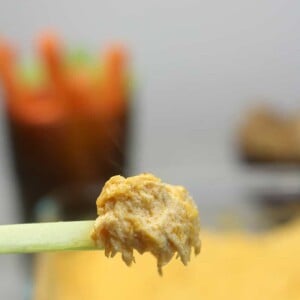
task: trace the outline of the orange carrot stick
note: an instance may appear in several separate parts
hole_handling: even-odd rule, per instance
[[[125,106],[125,99],[126,95],[125,88],[125,78],[126,56],[125,49],[120,45],[114,45],[109,47],[107,51],[104,56],[103,76],[102,81],[101,87],[102,100],[101,102],[104,113],[108,116],[118,115],[124,110]]]
[[[19,116],[17,112],[22,104],[28,102],[33,96],[32,90],[22,84],[17,75],[16,67],[15,54],[9,43],[2,39],[0,41],[0,79],[2,80],[6,103],[6,108],[10,118],[18,120]]]
[[[64,71],[63,60],[63,54],[62,47],[61,43],[59,39],[54,33],[50,32],[46,32],[41,35],[38,39],[38,50],[45,64],[45,66],[49,76],[49,79],[53,85],[53,87],[58,95],[64,98],[66,95],[66,87]]]
[[[20,93],[19,88],[17,81],[15,67],[15,55],[13,50],[9,44],[10,43],[6,42],[3,38],[0,41],[0,77],[3,83],[3,87],[5,91],[6,97],[10,100],[19,98]]]

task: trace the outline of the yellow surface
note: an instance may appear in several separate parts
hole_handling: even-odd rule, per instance
[[[150,299],[191,300],[195,299],[214,300],[226,299],[231,300],[280,300],[300,300],[300,222],[287,227],[261,236],[252,237],[241,233],[231,234],[215,234],[202,232],[201,236],[203,248],[200,254],[186,268],[178,261],[174,260],[164,268],[164,277],[158,276],[155,266],[155,259],[149,255],[137,256],[135,264],[128,268],[118,255],[115,259],[107,259],[102,252],[74,252],[51,254],[44,254],[38,257],[36,279],[35,300],[60,300],[129,299],[133,300]]]

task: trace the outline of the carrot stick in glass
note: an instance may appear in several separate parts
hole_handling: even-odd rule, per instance
[[[101,88],[101,92],[102,96],[101,105],[106,116],[111,116],[120,114],[124,110],[125,106],[125,74],[126,56],[125,49],[120,45],[111,45],[108,49],[104,55],[103,70],[103,74]]]
[[[20,87],[17,82],[15,66],[15,55],[13,50],[9,44],[9,43],[4,40],[5,39],[0,39],[0,77],[3,83],[3,88],[4,88],[7,99],[7,100],[18,99],[20,95]]]
[[[46,70],[48,73],[49,79],[59,97],[64,98],[66,97],[66,86],[64,70],[63,61],[64,57],[63,56],[62,46],[60,40],[55,34],[50,32],[46,32],[41,35],[38,40],[38,50],[41,56],[43,61],[45,64]]]
[[[52,84],[55,91],[56,97],[66,108],[68,112],[68,129],[69,133],[64,142],[63,148],[69,149],[69,160],[73,161],[68,168],[72,170],[72,175],[75,182],[77,178],[85,178],[89,175],[85,173],[89,173],[86,160],[87,158],[84,142],[80,130],[80,125],[78,121],[78,116],[80,116],[82,108],[77,108],[78,104],[78,98],[82,100],[82,95],[75,88],[78,83],[73,81],[68,71],[65,66],[64,55],[61,42],[55,34],[51,32],[48,32],[41,35],[38,41],[39,52],[45,64],[49,77],[50,84]],[[80,85],[78,89],[82,88]]]

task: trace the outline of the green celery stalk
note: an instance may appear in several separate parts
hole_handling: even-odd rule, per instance
[[[95,242],[91,239],[90,235],[95,221],[75,221],[73,222],[64,222],[42,223],[23,224],[3,225],[0,226],[0,254],[9,253],[26,253],[45,252],[56,251],[79,250],[95,250],[100,248],[95,246]]]

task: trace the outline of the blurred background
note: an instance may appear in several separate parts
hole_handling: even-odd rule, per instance
[[[16,74],[21,71],[25,89],[33,97],[32,110],[27,111],[28,104],[17,105],[5,77],[6,63],[10,58],[10,51],[2,51],[0,161],[0,223],[5,224],[26,221],[84,218],[92,215],[93,202],[104,181],[114,174],[130,175],[142,172],[152,172],[167,182],[186,186],[199,206],[202,226],[209,229],[238,227],[248,231],[259,231],[287,221],[299,213],[300,113],[300,44],[298,31],[300,16],[300,4],[296,1],[271,0],[185,1],[76,1],[62,0],[58,2],[40,1],[12,1],[0,2],[0,37],[2,45],[11,47],[18,57],[11,60],[18,65]],[[0,283],[1,294],[12,299],[25,299],[27,291],[29,299],[32,277],[27,264],[18,256],[1,256]],[[65,100],[69,117],[62,117],[57,128],[46,118],[53,107],[41,108],[46,119],[34,119],[40,114],[34,103],[41,97]],[[82,102],[87,96],[80,89],[82,82],[88,84],[87,90],[114,105],[88,109],[84,119],[78,117],[86,107]],[[79,81],[71,75],[88,66],[99,66],[99,81]],[[71,74],[67,89],[52,67],[58,66],[50,51],[62,56],[65,73]],[[37,60],[44,63],[44,73],[38,73]],[[70,155],[69,163],[75,168],[69,171],[64,159]],[[75,208],[69,203],[75,196],[79,204]],[[64,142],[72,131],[73,141]],[[52,145],[40,155],[39,148],[47,148]],[[38,166],[42,166],[44,173],[40,175]],[[74,155],[74,148],[83,150]],[[39,95],[41,86],[45,94]],[[39,80],[43,76],[48,78],[44,81]],[[71,210],[75,214],[65,214]]]

